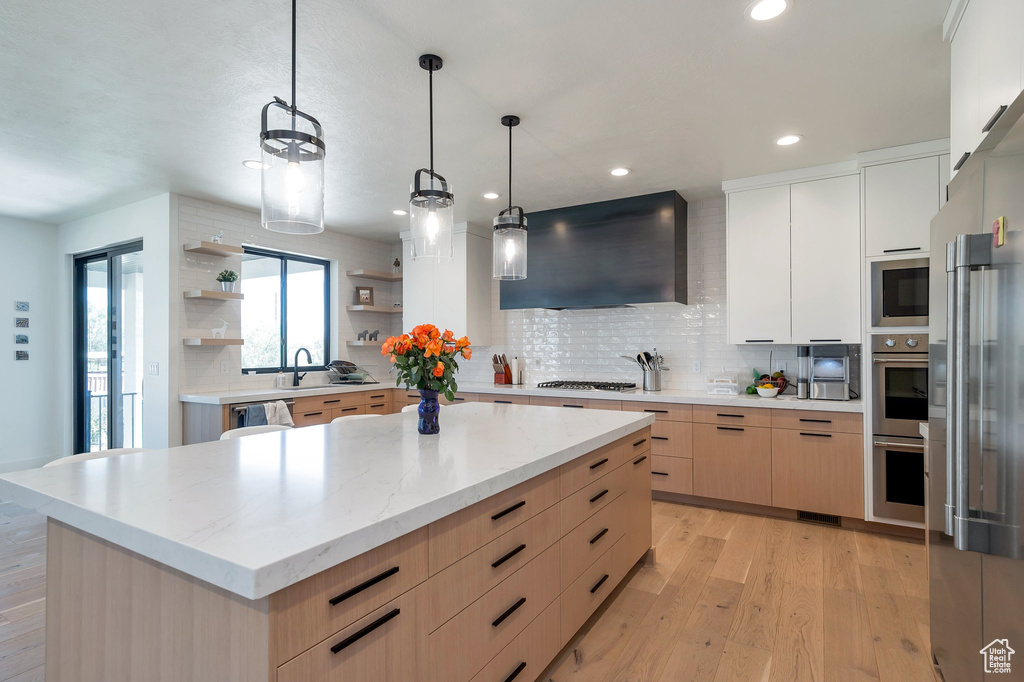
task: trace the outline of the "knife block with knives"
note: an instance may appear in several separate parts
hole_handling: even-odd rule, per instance
[[[492,364],[494,371],[494,384],[499,385],[509,385],[517,383],[521,383],[521,371],[518,366],[519,365],[518,358],[514,358],[513,361],[516,366],[515,370],[504,354],[500,355],[494,354],[492,357]]]

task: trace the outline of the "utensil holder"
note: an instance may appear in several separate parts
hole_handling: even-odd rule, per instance
[[[662,370],[644,370],[643,385],[643,391],[658,391],[662,390]]]

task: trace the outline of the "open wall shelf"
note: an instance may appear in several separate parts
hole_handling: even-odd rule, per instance
[[[186,243],[182,246],[185,252],[221,257],[229,257],[242,255],[243,251],[242,247],[232,246],[224,244],[205,241],[191,241]]]
[[[183,345],[193,347],[204,346],[211,347],[240,346],[244,345],[244,339],[226,338],[203,338],[193,337],[191,338],[183,338]]]
[[[243,293],[230,292],[226,292],[214,290],[188,290],[183,293],[185,299],[219,300],[217,301],[230,300],[240,300],[244,299]]]
[[[390,314],[400,314],[404,311],[402,307],[375,306],[363,305],[352,305],[346,306],[346,310],[350,312],[368,312]]]
[[[403,277],[402,273],[393,273],[364,269],[357,269],[355,270],[349,270],[345,273],[350,277],[355,277],[377,281],[390,282],[395,282],[402,281]]]

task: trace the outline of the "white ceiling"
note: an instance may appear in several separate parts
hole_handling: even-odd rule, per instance
[[[416,64],[420,53],[434,51],[445,59],[445,68],[435,76],[436,168],[455,185],[457,220],[489,221],[505,200],[507,133],[498,120],[514,112],[524,119],[516,131],[516,201],[529,211],[677,188],[689,200],[719,192],[722,180],[850,159],[860,151],[948,136],[949,56],[939,33],[948,0],[799,0],[778,20],[757,25],[743,17],[748,0],[460,0],[300,0],[298,106],[321,120],[327,141],[326,216],[330,228],[393,242],[407,221],[390,213],[405,206],[414,169],[427,165],[427,75]],[[259,110],[274,94],[289,99],[289,2],[285,0],[5,0],[0,5],[0,131],[0,213],[58,223],[168,190],[255,209],[259,204],[259,172],[242,168],[241,160],[258,157]],[[773,139],[793,131],[806,137],[794,147],[778,148]],[[634,169],[626,178],[612,178],[607,171],[619,165]],[[497,202],[480,197],[488,189],[503,193]]]

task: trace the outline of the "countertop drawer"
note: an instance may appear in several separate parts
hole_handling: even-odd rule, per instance
[[[772,410],[772,427],[776,429],[784,429],[841,433],[863,433],[863,415],[859,413],[849,413],[818,411],[790,410]]]
[[[693,406],[693,421],[702,423],[757,427],[771,427],[771,409],[762,408],[704,406]]]
[[[586,485],[617,468],[633,456],[642,454],[650,450],[651,445],[650,434],[646,429],[630,436],[598,449],[560,467],[560,485],[562,497],[567,497]]]
[[[443,671],[444,682],[465,682],[475,675],[558,597],[560,588],[558,574],[558,546],[555,544],[428,636],[430,670]]]
[[[625,543],[620,539],[614,546],[610,547],[563,592],[561,598],[561,645],[567,643],[607,597],[608,597],[625,574],[625,561],[616,556],[616,549]]]
[[[578,398],[574,397],[570,398],[556,398],[552,397],[530,396],[530,405],[565,407],[570,408],[597,409],[613,410],[616,411],[621,410],[621,402],[613,400]]]
[[[561,530],[561,535],[565,535],[624,493],[627,469],[631,464],[619,467],[599,479],[588,484],[578,491],[562,500],[560,504]]]
[[[560,540],[561,585],[564,590],[574,581],[608,549],[626,533],[629,518],[627,506],[630,500],[628,495],[623,494],[574,529]]]
[[[431,575],[435,574],[558,502],[559,498],[559,469],[552,470],[441,519],[428,526],[429,542],[429,571]]]
[[[687,422],[692,421],[692,412],[693,406],[684,404],[662,403],[656,403],[641,401],[623,401],[621,409],[625,411],[636,411],[654,414],[659,421],[676,421]]]
[[[425,668],[425,636],[421,626],[417,621],[417,590],[413,590],[386,604],[278,668],[276,682],[345,682],[368,680],[376,682],[406,682],[417,679]]]
[[[537,618],[473,678],[471,682],[533,682],[555,657],[559,651],[560,600],[556,598]]]
[[[692,433],[693,425],[688,422],[661,420],[654,423],[651,428],[651,451],[653,455],[692,458]]]
[[[655,491],[669,492],[680,494],[693,494],[693,483],[692,460],[688,459],[653,455],[651,466],[651,489]]]
[[[411,533],[304,580],[270,596],[270,607],[276,645],[275,663],[279,665],[409,590],[427,578],[427,533],[425,527]]]
[[[424,595],[427,611],[426,619],[429,632],[432,632],[473,602],[559,540],[558,505],[554,505],[430,578]]]

